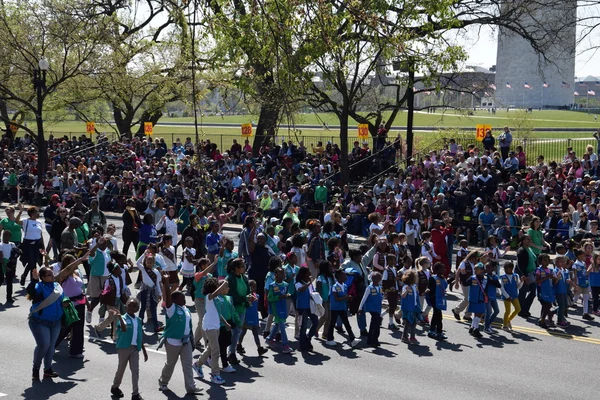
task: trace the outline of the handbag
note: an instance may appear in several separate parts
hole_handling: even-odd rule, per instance
[[[319,293],[315,292],[311,292],[310,295],[310,312],[320,318],[321,317],[325,314],[325,310],[324,308],[322,299]]]
[[[77,311],[71,300],[66,297],[63,301],[63,310],[62,323],[63,327],[69,327],[74,323],[80,321],[80,319]]]

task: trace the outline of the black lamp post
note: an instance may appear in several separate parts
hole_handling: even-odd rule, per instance
[[[36,114],[37,134],[38,156],[38,163],[37,167],[38,171],[38,188],[43,182],[47,165],[47,153],[43,127],[43,117],[42,113],[43,109],[43,103],[46,92],[46,75],[49,68],[49,63],[46,58],[42,57],[39,61],[38,68],[34,68],[33,73],[33,83],[36,91],[37,107]]]

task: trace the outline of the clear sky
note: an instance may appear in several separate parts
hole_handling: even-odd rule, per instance
[[[458,39],[458,42],[463,44],[469,55],[468,65],[475,65],[488,68],[496,64],[497,48],[497,30],[488,27],[477,31],[473,30],[469,32],[466,36]],[[594,36],[594,39],[587,40],[584,44],[579,45],[577,49],[576,65],[575,72],[577,78],[584,78],[589,75],[600,77],[600,52],[592,50],[596,43],[591,43],[590,40],[596,40]],[[600,36],[599,30],[595,36]]]

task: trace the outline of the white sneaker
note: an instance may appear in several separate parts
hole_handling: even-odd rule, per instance
[[[88,311],[86,311],[86,323],[91,324],[92,322],[92,312]]]
[[[211,382],[218,385],[221,385],[225,383],[225,380],[218,375],[212,375],[211,373]]]
[[[356,347],[357,345],[361,343],[361,339],[356,338],[356,339],[353,340],[350,344],[352,348]]]
[[[220,370],[223,372],[228,373],[235,373],[236,371],[237,370],[230,365],[228,365],[228,366]]]
[[[105,320],[105,318],[99,318],[99,324],[98,325],[102,324]]]
[[[337,342],[333,341],[327,341],[324,343],[328,346],[336,346],[337,344]]]
[[[202,368],[203,367],[196,362],[195,361],[192,365],[192,367],[194,371],[199,378],[204,379],[204,374]]]

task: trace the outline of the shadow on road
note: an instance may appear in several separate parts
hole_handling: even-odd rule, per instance
[[[30,387],[25,390],[22,395],[25,400],[32,400],[47,399],[55,395],[60,394],[67,395],[69,391],[73,389],[78,383],[72,382],[54,382],[50,379],[44,379],[43,381],[37,382]]]

